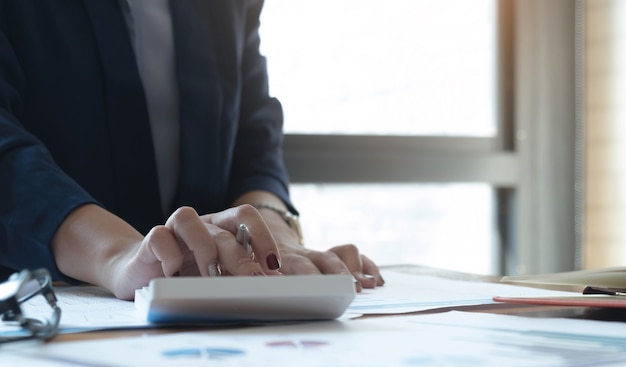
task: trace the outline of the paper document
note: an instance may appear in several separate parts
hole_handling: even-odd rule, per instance
[[[390,271],[383,273],[386,283],[383,287],[372,289],[365,289],[357,296],[348,309],[348,312],[367,314],[392,314],[412,312],[453,307],[468,306],[497,303],[493,300],[494,296],[504,294],[556,296],[569,296],[577,293],[548,290],[497,283],[452,280],[431,276],[416,275]]]
[[[94,329],[136,328],[148,325],[146,321],[141,319],[132,301],[126,301],[115,298],[111,293],[102,288],[93,286],[63,286],[54,288],[58,300],[58,304],[62,311],[60,325],[64,332],[83,331]],[[35,297],[22,306],[26,314],[35,316],[44,317],[50,313],[50,306],[40,297]]]
[[[11,352],[16,356],[34,361],[53,360],[82,365],[115,366],[130,366],[145,365],[155,367],[179,364],[187,367],[202,366],[251,366],[270,363],[279,366],[319,367],[324,366],[362,367],[431,366],[477,366],[486,367],[519,366],[528,367],[549,366],[553,367],[612,366],[626,363],[625,323],[562,319],[545,319],[453,311],[428,315],[312,323],[275,327],[246,328],[233,330],[195,332],[77,342],[53,343]],[[4,353],[3,360],[10,361],[10,353]]]
[[[493,296],[506,294],[555,296],[572,295],[568,292],[546,291],[538,289],[503,284],[453,280],[389,271],[383,273],[386,282],[385,286],[372,289],[365,289],[355,297],[342,318],[352,318],[367,314],[395,314],[443,308],[495,303]],[[68,287],[54,287],[62,312],[60,326],[60,333],[65,333],[103,329],[154,327],[137,310],[133,302],[119,300],[103,289],[91,286],[72,286]],[[49,315],[50,307],[39,296],[24,304],[30,314]],[[0,335],[4,332],[13,331],[0,324]]]

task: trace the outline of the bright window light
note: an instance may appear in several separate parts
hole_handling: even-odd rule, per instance
[[[378,134],[479,136],[493,136],[496,132],[495,114],[496,38],[496,0],[266,0],[261,20],[261,49],[268,59],[271,93],[283,102],[285,114],[285,131],[291,133]]]

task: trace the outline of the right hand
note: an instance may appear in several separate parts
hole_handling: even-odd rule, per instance
[[[257,258],[267,259],[276,256],[275,264],[280,262],[278,248],[266,224],[256,209],[248,205],[231,208],[218,213],[205,215],[202,220],[193,208],[181,207],[170,216],[164,225],[156,226],[144,237],[122,220],[96,205],[85,205],[72,213],[63,224],[53,239],[52,249],[60,271],[73,278],[107,288],[119,299],[133,299],[135,290],[147,285],[150,280],[157,277],[186,276],[209,276],[209,266],[218,265],[226,275],[276,275],[281,273],[265,260],[258,263],[251,258],[235,238],[239,223],[247,225],[251,233],[251,243]]]
[[[119,265],[118,282],[122,289],[121,294],[128,298],[128,293],[147,284],[151,278],[166,276],[210,276],[213,269],[218,269],[226,275],[272,275],[279,274],[277,269],[271,269],[266,261],[257,263],[236,240],[236,235],[239,224],[246,224],[252,234],[251,244],[257,257],[264,259],[269,256],[279,256],[278,249],[264,221],[252,207],[241,206],[213,214],[205,215],[203,221],[192,207],[181,207],[170,216],[164,225],[154,227],[139,244],[137,250],[129,253]]]

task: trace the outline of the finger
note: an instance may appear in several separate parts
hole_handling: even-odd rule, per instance
[[[311,275],[322,274],[319,268],[313,262],[313,261],[304,255],[296,254],[289,254],[283,256],[283,265],[281,268],[281,273],[288,275]]]
[[[358,282],[365,288],[374,288],[377,283],[377,279],[370,275],[364,275],[363,268],[362,258],[357,247],[352,244],[343,245],[334,247],[329,250],[337,255],[349,270]]]
[[[139,259],[144,263],[149,264],[159,261],[164,275],[169,277],[179,272],[184,260],[184,256],[179,247],[174,235],[164,226],[155,226],[145,237],[139,252]]]
[[[257,210],[252,205],[242,205],[217,213],[203,216],[203,219],[211,224],[216,225],[236,235],[239,225],[243,223],[248,227],[250,234],[250,244],[252,247],[256,258],[266,274],[279,274],[281,263],[280,253],[276,243],[267,225]]]
[[[330,251],[322,252],[314,251],[309,254],[308,257],[313,264],[318,268],[321,273],[326,274],[351,274],[351,271],[338,255]]]
[[[179,246],[190,251],[194,258],[200,275],[204,276],[217,275],[216,272],[218,261],[218,250],[214,239],[209,232],[205,224],[200,218],[195,210],[189,207],[181,207],[174,212],[168,219],[165,225],[172,232],[176,239]]]
[[[386,283],[383,278],[377,265],[370,259],[366,255],[361,255],[363,267],[363,271],[366,276],[371,276],[375,277],[376,281],[376,286],[382,286]]]
[[[217,226],[211,225],[206,225],[216,244],[219,257],[219,262],[225,274],[234,275],[266,275],[262,268],[236,240],[232,233]]]
[[[363,275],[360,273],[356,273],[350,269],[344,261],[336,254],[330,251],[318,252],[311,256],[311,258],[316,267],[324,274],[344,274],[351,275],[354,279],[356,291],[359,292],[364,288],[361,280],[362,276],[358,277],[357,275]]]
[[[300,254],[290,254],[285,257],[285,264],[281,270],[284,274],[294,275],[325,274],[342,274],[349,275],[355,279],[354,283],[357,292],[361,291],[363,287],[359,281],[354,276],[343,262],[337,255],[330,251],[322,252],[309,250]]]

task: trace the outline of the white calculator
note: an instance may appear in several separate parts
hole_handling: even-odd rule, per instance
[[[343,314],[355,297],[354,277],[348,275],[285,275],[281,276],[233,276],[211,277],[178,277],[153,279],[147,287],[135,291],[135,306],[148,322],[157,324],[166,323],[186,324],[191,323],[227,323],[326,320],[338,318]]]

